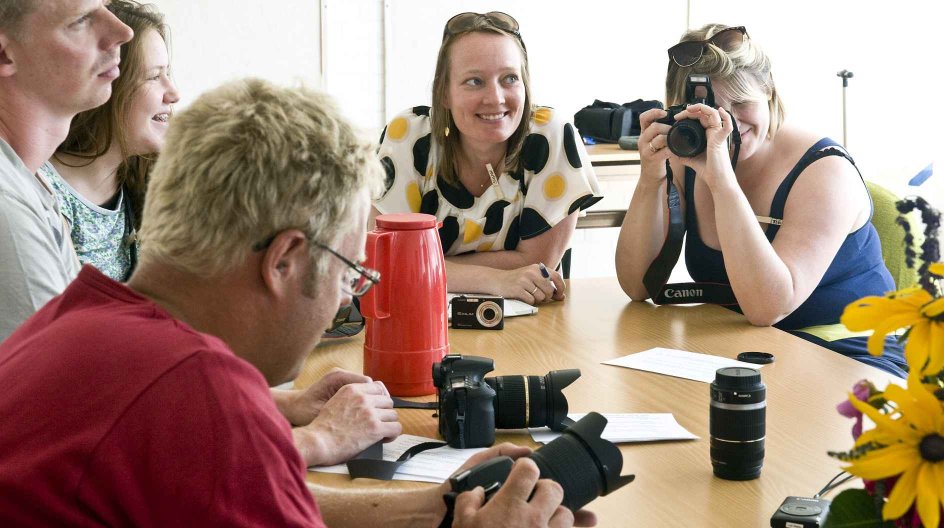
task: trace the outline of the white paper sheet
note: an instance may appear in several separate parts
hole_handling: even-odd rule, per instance
[[[429,450],[418,454],[400,466],[394,476],[394,480],[405,480],[438,483],[444,482],[451,475],[470,457],[488,448],[457,449],[446,446],[440,448]],[[406,450],[420,443],[438,441],[442,440],[404,434],[393,441],[384,445],[383,459],[393,461],[400,457]],[[343,474],[350,474],[345,464],[330,466],[318,466],[308,467],[309,471]]]
[[[728,367],[760,368],[764,365],[748,363],[722,357],[673,349],[661,348],[654,348],[645,351],[602,362],[604,364],[629,368],[657,373],[709,383],[715,380],[715,373],[719,368]]]
[[[538,308],[516,299],[504,299],[504,317],[512,317],[526,315],[530,315],[538,312]],[[463,295],[473,297],[486,295],[487,294],[469,293],[447,293],[447,306],[456,297]],[[451,320],[451,309],[448,311]]]
[[[608,422],[601,437],[615,443],[641,442],[669,440],[693,440],[699,438],[680,425],[671,413],[602,413]],[[561,433],[552,431],[545,427],[528,429],[536,442],[547,443],[559,437]],[[583,417],[586,413],[570,413],[569,417],[576,421]]]

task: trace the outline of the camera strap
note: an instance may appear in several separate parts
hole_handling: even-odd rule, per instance
[[[368,448],[346,463],[351,478],[370,478],[380,480],[392,480],[394,475],[400,466],[421,452],[446,446],[446,442],[424,442],[413,446],[405,451],[395,460],[383,460],[383,442],[379,441]]]
[[[675,304],[708,303],[726,306],[737,306],[737,300],[729,284],[704,282],[693,282],[668,284],[669,277],[680,256],[686,229],[684,216],[681,211],[679,193],[674,183],[673,171],[668,160],[665,160],[667,205],[669,212],[669,224],[667,236],[662,248],[645,273],[643,279],[643,283],[653,302],[658,305]],[[740,147],[740,136],[736,122],[732,117],[733,130],[731,135],[732,161],[732,170],[736,168]]]

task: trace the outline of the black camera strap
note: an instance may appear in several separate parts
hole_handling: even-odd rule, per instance
[[[681,211],[680,198],[669,162],[665,160],[667,205],[669,212],[669,226],[667,236],[662,248],[645,273],[643,279],[643,283],[653,302],[658,305],[675,304],[708,303],[729,306],[737,306],[737,300],[729,284],[702,282],[693,282],[668,284],[669,277],[680,256],[686,228],[684,216]],[[732,152],[732,170],[736,168],[740,147],[740,136],[736,122],[732,117],[733,130],[730,137]]]
[[[391,480],[396,472],[402,464],[421,452],[446,446],[446,442],[424,442],[411,447],[405,451],[394,461],[383,460],[383,442],[377,442],[346,463],[351,478],[370,478],[380,480]]]

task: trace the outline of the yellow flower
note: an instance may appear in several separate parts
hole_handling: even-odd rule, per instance
[[[931,273],[940,277],[944,277],[944,262],[937,262],[939,263],[930,264],[928,269]]]
[[[868,341],[868,350],[873,355],[882,355],[886,334],[905,327],[911,327],[905,346],[905,358],[912,370],[916,370],[923,375],[935,375],[944,368],[944,303],[944,298],[933,298],[930,293],[919,287],[914,287],[892,293],[884,297],[872,296],[861,299],[847,306],[840,320],[849,329],[853,331],[874,330]],[[944,271],[944,263],[932,264],[932,272]]]
[[[899,519],[917,500],[917,510],[924,526],[939,526],[941,506],[944,502],[944,406],[922,385],[918,374],[913,371],[909,376],[907,390],[892,384],[885,391],[885,398],[896,406],[897,410],[891,417],[849,394],[851,403],[875,422],[876,428],[862,435],[856,443],[857,447],[872,441],[882,445],[852,461],[845,471],[868,480],[879,480],[895,476],[899,476],[883,508],[883,519],[888,520]]]

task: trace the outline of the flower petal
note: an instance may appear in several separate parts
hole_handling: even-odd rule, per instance
[[[910,389],[908,390],[896,385],[889,385],[885,392],[885,396],[888,400],[897,404],[898,410],[902,415],[902,420],[914,426],[922,435],[927,434],[935,428],[935,424],[932,418],[934,411],[930,413],[926,412],[924,408],[920,407],[916,400],[917,392],[909,390],[916,385],[920,388],[916,389],[924,392],[924,388],[920,386],[920,380],[914,371],[909,376],[908,384]]]
[[[919,464],[922,460],[915,446],[903,444],[896,444],[889,447],[874,450],[852,461],[850,466],[844,470],[852,474],[868,480],[878,480],[898,475]]]
[[[894,436],[898,441],[909,440],[915,443],[918,439],[916,432],[901,421],[893,419],[868,404],[854,398],[850,395],[850,402],[859,410],[869,417],[876,425],[877,429],[883,429],[887,433]]]
[[[944,484],[944,482],[937,482],[934,465],[926,462],[921,465],[918,475],[917,484],[917,509],[922,522],[923,526],[932,527],[939,526],[940,512],[940,506],[939,491]]]
[[[931,375],[935,375],[944,369],[944,323],[933,321],[929,326],[927,348],[930,360],[928,365],[924,374]]]
[[[928,271],[936,275],[944,277],[944,262],[936,262],[938,263],[929,264]]]
[[[898,519],[910,508],[916,496],[918,471],[920,467],[920,461],[904,472],[895,484],[889,495],[888,500],[883,509],[883,520],[889,520]]]
[[[929,353],[928,343],[930,339],[930,325],[926,320],[914,324],[911,328],[904,349],[904,356],[912,372],[916,372],[923,373],[926,369]]]

